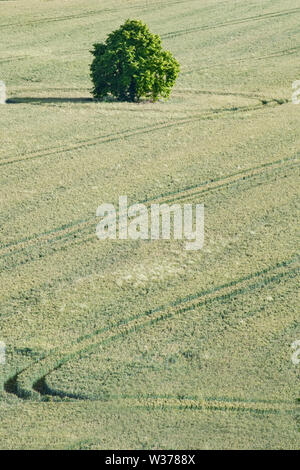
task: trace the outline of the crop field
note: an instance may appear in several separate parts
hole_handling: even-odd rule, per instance
[[[6,83],[8,101],[0,109],[0,341],[6,344],[5,363],[0,364],[0,449],[300,449],[300,366],[291,361],[293,342],[300,340],[298,254],[300,122],[300,105],[292,104],[292,83],[300,78],[300,4],[292,0],[0,0],[0,79]],[[92,100],[89,70],[92,46],[121,25],[127,18],[140,19],[162,38],[163,46],[172,52],[181,65],[181,72],[169,101],[132,103]],[[118,206],[119,195],[127,195],[129,203],[205,204],[205,238],[203,250],[186,251],[184,240],[99,240],[96,236],[96,208],[104,202]]]

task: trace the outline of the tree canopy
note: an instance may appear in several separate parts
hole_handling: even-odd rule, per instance
[[[97,99],[102,99],[110,95],[122,101],[138,101],[143,97],[148,98],[155,102],[161,97],[167,99],[177,79],[180,68],[179,64],[170,52],[163,49],[161,40],[159,36],[151,33],[147,25],[141,21],[135,20],[127,20],[120,28],[110,34],[104,43],[96,43],[92,52],[94,59],[91,65],[91,76],[94,85],[93,96]]]

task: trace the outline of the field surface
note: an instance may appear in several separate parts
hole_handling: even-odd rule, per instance
[[[299,305],[297,277],[299,267],[297,230],[299,199],[300,107],[291,103],[293,82],[300,78],[300,6],[293,0],[67,0],[0,0],[0,77],[7,85],[8,103],[0,107],[0,338],[7,345],[6,364],[0,366],[0,449],[297,449],[300,442],[300,367],[291,362],[291,344],[300,338]],[[143,19],[181,63],[181,73],[169,102],[135,104],[91,101],[89,69],[92,44],[101,41],[128,18]],[[119,195],[128,195],[129,203],[205,203],[205,243],[202,251],[185,251],[185,241],[97,240],[95,209],[103,202],[118,204]]]

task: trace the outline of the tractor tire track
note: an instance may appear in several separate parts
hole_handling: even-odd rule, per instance
[[[62,285],[66,288],[76,280],[79,276],[93,275],[95,272],[95,268],[93,264],[91,266],[88,262],[88,265],[84,267],[82,272],[77,270],[75,276],[70,274],[64,277],[60,277],[50,281],[44,282],[33,289],[31,288],[26,291],[22,290],[16,293],[12,298],[13,304],[13,309],[10,301],[11,297],[8,297],[7,301],[8,303],[5,311],[4,305],[0,316],[3,321],[18,314],[19,310],[18,308],[19,302],[26,302],[31,301],[39,304],[41,292],[45,291],[45,290],[54,292],[59,286],[61,289]],[[95,234],[91,235],[89,230],[85,235],[84,232],[80,238],[72,236],[68,240],[64,240],[69,244],[65,245],[66,244],[51,247],[47,253],[37,252],[34,256],[30,253],[30,257],[15,264],[17,265],[21,265],[27,262],[38,260],[39,261],[43,258],[58,254],[65,251],[65,250],[85,248],[89,244],[95,248]],[[104,263],[104,267],[109,265],[110,253],[114,248],[112,244],[111,249],[110,249],[104,253],[100,252],[96,262],[98,268],[100,260]],[[266,184],[265,179],[255,184],[251,184],[248,188],[249,190]],[[274,181],[278,181],[278,176],[272,180]],[[241,185],[240,189],[244,191],[246,190]],[[284,174],[280,177],[285,178],[287,174]],[[88,272],[85,270],[88,266]],[[8,269],[12,269],[11,265]]]
[[[252,404],[250,404],[246,401],[241,400],[234,403],[230,403],[221,399],[214,399],[214,404],[211,402],[213,401],[210,397],[202,399],[201,398],[189,399],[173,397],[171,398],[149,397],[151,398],[143,397],[136,397],[136,398],[122,400],[122,404],[130,406],[130,407],[148,409],[169,409],[188,410],[211,411],[221,411],[234,412],[238,413],[242,412],[258,414],[294,414],[295,410],[294,408],[283,408],[281,404],[274,403],[273,406],[263,404],[258,401]]]
[[[173,192],[158,195],[152,198],[140,201],[139,202],[149,206],[153,203],[172,203],[201,196],[209,192],[229,188],[232,186],[262,177],[278,175],[283,171],[293,170],[298,167],[298,155],[290,157],[285,159],[281,159],[274,162],[270,162],[240,171],[234,173],[224,177],[217,178]],[[51,249],[50,245],[60,241],[65,241],[71,238],[75,239],[85,233],[91,235],[90,229],[96,225],[96,220],[94,216],[87,219],[73,222],[66,224],[51,231],[44,232],[35,236],[26,238],[18,241],[10,243],[1,247],[2,252],[0,255],[0,259],[8,258],[22,253],[26,253],[26,249],[30,249],[37,241],[39,249],[44,246]],[[20,249],[10,250],[20,245],[25,245]],[[10,268],[6,265],[5,269]]]
[[[206,70],[213,68],[235,65],[244,62],[252,61],[256,61],[275,58],[293,55],[299,52],[300,46],[296,46],[291,48],[274,52],[270,54],[255,57],[255,56],[242,57],[229,62],[213,64],[198,68],[193,69],[188,71],[181,70],[180,75],[185,76],[199,71]],[[15,56],[4,58],[0,58],[0,63],[4,63],[11,62],[18,60],[34,59],[39,57],[35,56]],[[62,54],[79,54],[86,53],[86,49],[80,49],[69,51],[63,51]],[[62,90],[69,91],[86,90],[86,88],[52,88],[49,90],[53,90],[60,91]],[[42,91],[39,89],[35,91]],[[32,88],[29,90],[34,91]],[[46,89],[44,87],[43,91]]]
[[[284,50],[274,52],[274,53],[262,56],[252,57],[253,56],[239,58],[231,62],[221,63],[209,65],[205,66],[206,67],[195,68],[191,70],[181,72],[180,75],[184,76],[189,75],[193,73],[220,67],[226,67],[238,64],[243,62],[256,61],[275,58],[288,56],[296,54],[300,49],[300,45],[292,48]]]
[[[157,124],[134,129],[132,130],[125,130],[121,132],[92,138],[80,141],[76,144],[64,147],[55,147],[45,151],[31,152],[23,154],[24,158],[18,158],[5,160],[0,161],[0,167],[37,159],[48,157],[53,155],[57,155],[103,144],[116,142],[128,138],[134,137],[138,135],[144,135],[148,133],[185,125],[203,120],[217,119],[232,113],[244,113],[264,109],[268,104],[268,107],[273,107],[284,104],[284,101],[275,99],[270,100],[261,100],[261,103],[253,106],[245,106],[215,109],[215,110],[200,114],[196,114],[185,118],[174,119],[174,122],[164,121]]]
[[[91,275],[95,274],[95,267],[89,264],[84,267],[82,272],[77,270],[76,272],[76,276],[70,275],[64,277],[60,277],[51,281],[44,282],[33,289],[31,288],[26,291],[23,290],[16,293],[13,297],[14,307],[9,304],[9,313],[3,313],[3,307],[0,318],[4,320],[14,316],[18,314],[18,301],[27,302],[32,299],[32,302],[39,303],[41,292],[46,291],[55,291],[56,289],[61,287],[68,288],[78,277],[83,276]],[[85,247],[89,243],[95,247],[95,235],[89,235],[88,232],[86,238],[79,239],[78,241],[73,239],[68,241],[68,246],[63,245],[54,250],[53,253],[58,253],[70,248],[78,248]],[[104,266],[107,267],[109,263],[111,252],[109,249],[104,255],[101,251],[101,262],[104,261]],[[252,189],[264,185],[266,182],[259,182],[247,189]],[[39,253],[36,258],[37,259],[43,258],[45,256],[51,256],[52,251],[46,255],[42,255]],[[98,268],[100,259],[98,257],[97,262],[97,268]],[[113,244],[110,249],[113,251]],[[282,178],[286,178],[284,174]],[[272,181],[277,181],[277,178]],[[88,272],[86,270],[88,266]]]
[[[162,121],[154,125],[153,124],[133,129],[126,129],[117,133],[109,134],[78,140],[74,147],[70,145],[63,147],[61,145],[57,146],[46,147],[39,150],[22,153],[19,154],[17,158],[12,158],[5,161],[0,159],[0,166],[9,164],[25,160],[29,157],[37,158],[45,153],[50,152],[54,154],[57,153],[62,152],[66,149],[69,150],[77,149],[77,146],[81,144],[92,143],[96,144],[99,140],[117,137],[121,137],[132,132],[145,131],[150,130],[159,126],[163,126],[169,124],[169,121]],[[272,106],[280,103],[274,98],[267,98],[252,94],[220,91],[206,90],[194,90],[188,89],[181,92],[189,92],[203,94],[225,96],[231,96],[254,99],[260,102],[261,106],[268,104]],[[208,111],[199,115],[193,115],[182,118],[176,119],[173,121],[178,122],[185,121],[195,117],[205,117],[209,114],[217,114],[221,112],[235,111],[241,109],[238,107],[234,107],[232,108],[220,108],[213,111]],[[7,101],[12,104],[17,103],[17,99],[12,98]],[[71,91],[75,88],[69,89],[64,88],[59,90],[64,90]],[[180,89],[175,92],[180,93]],[[244,110],[245,106],[241,108]],[[51,89],[52,90],[58,90],[56,89]],[[19,158],[24,157],[26,158]]]
[[[122,321],[113,326],[97,330],[90,334],[79,338],[70,345],[67,353],[56,350],[34,362],[23,370],[18,372],[5,383],[4,388],[7,393],[12,393],[23,399],[40,400],[44,398],[41,393],[41,385],[47,376],[65,364],[97,350],[99,346],[109,343],[132,333],[136,333],[148,326],[153,326],[159,322],[215,302],[224,301],[229,299],[266,286],[271,283],[280,282],[284,279],[295,277],[299,271],[299,267],[292,267],[300,258],[296,255],[290,259],[281,262],[257,272],[222,285],[190,295],[184,298],[179,298],[172,302],[152,310],[147,311]]]
[[[131,408],[154,409],[160,409],[164,410],[171,409],[186,410],[215,411],[242,412],[258,414],[295,414],[297,402],[279,400],[241,399],[230,397],[193,397],[161,396],[152,394],[148,396],[138,395],[140,396],[110,396],[108,400],[105,400],[106,404],[122,403],[122,407],[127,406]],[[81,396],[69,394],[67,395],[63,392],[50,389],[43,378],[35,386],[35,390],[39,389],[39,394],[44,395],[44,401],[48,401],[46,397],[56,398],[74,402],[82,401],[97,402],[103,402],[103,400],[82,395]]]
[[[53,17],[49,17],[33,19],[25,22],[13,23],[0,24],[0,28],[17,27],[36,25],[65,21],[87,18],[102,15],[108,13],[114,13],[119,11],[135,9],[144,9],[157,8],[157,6],[166,6],[184,3],[186,3],[186,0],[177,0],[179,1],[174,1],[155,4],[148,4],[132,6],[120,8],[107,8],[99,10],[93,10],[76,14]]]
[[[0,64],[14,61],[27,59],[31,59],[31,57],[29,56],[13,56],[15,57],[0,58]]]
[[[11,251],[10,249],[12,245],[8,245],[8,252],[0,254],[0,259],[11,259],[11,262],[6,263],[4,268],[6,272],[26,263],[41,259],[52,254],[65,249],[68,242],[68,247],[75,246],[90,241],[95,240],[95,235],[91,236],[91,230],[94,230],[96,223],[95,217],[86,220],[65,225],[59,233],[60,227],[51,232],[46,232],[46,239],[43,239],[44,234],[34,237],[30,239],[17,242],[14,246],[21,244],[27,243],[27,246]],[[284,172],[283,178],[287,176],[287,171],[294,174],[294,170],[300,166],[298,164],[285,166],[284,163],[297,161],[293,156],[284,160],[264,164],[257,167],[236,173],[227,177],[220,178],[184,189],[177,192],[172,192],[139,202],[149,206],[152,202],[163,203],[174,203],[178,201],[191,200],[210,192],[231,188],[233,186],[243,183],[255,181],[259,178],[263,177],[261,184],[266,184],[266,171],[269,177],[274,177],[267,181],[277,180],[281,172]],[[35,249],[36,253],[28,253],[28,249]],[[20,255],[24,255],[26,257],[20,260]],[[38,239],[38,245],[32,246],[33,245]],[[39,250],[46,248],[44,253]],[[18,256],[18,260],[14,261],[15,256]],[[54,235],[51,239],[48,235]],[[78,237],[80,239],[78,244]]]

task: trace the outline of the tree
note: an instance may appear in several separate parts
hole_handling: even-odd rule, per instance
[[[147,25],[137,20],[127,20],[120,28],[109,35],[104,43],[94,44],[94,49],[90,52],[95,56],[91,66],[91,77],[94,84],[93,93],[94,98],[99,99],[111,95],[122,101],[138,101],[143,97],[150,98],[155,102],[161,97],[168,98],[175,83],[180,69],[179,64],[170,52],[163,49],[160,37],[151,33]]]

